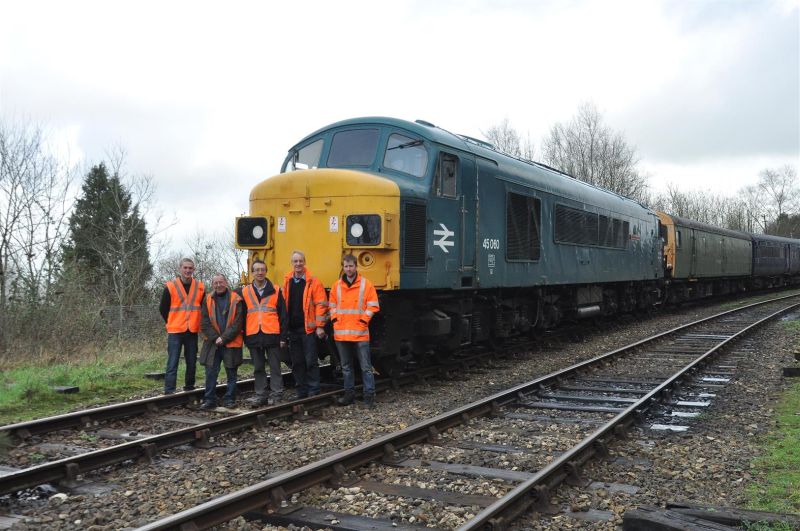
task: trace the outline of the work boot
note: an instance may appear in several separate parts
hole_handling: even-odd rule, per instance
[[[226,400],[224,400],[223,405],[223,407],[228,408],[235,408],[235,401],[230,399]]]
[[[263,406],[268,405],[269,400],[267,396],[262,396],[256,395],[256,396],[248,400],[249,405],[253,407],[259,407]]]
[[[214,409],[216,408],[216,404],[212,402],[208,401],[204,401],[200,407],[199,409],[204,410],[209,410]]]
[[[375,397],[374,393],[369,395],[364,395],[364,404],[367,408],[374,409],[375,407]]]
[[[337,404],[343,406],[349,405],[354,402],[355,394],[353,390],[346,390],[343,396],[337,399]]]

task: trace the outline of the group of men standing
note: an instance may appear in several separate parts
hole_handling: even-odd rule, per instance
[[[276,286],[268,279],[266,263],[258,259],[251,263],[252,284],[232,291],[224,275],[216,273],[212,278],[212,293],[206,293],[204,283],[194,278],[195,263],[187,257],[179,263],[179,276],[165,284],[159,311],[165,320],[168,336],[164,394],[174,393],[177,385],[177,371],[182,349],[186,361],[185,390],[194,390],[199,333],[204,337],[199,361],[205,368],[205,393],[201,409],[211,409],[217,406],[216,386],[220,367],[225,366],[227,386],[222,405],[229,408],[235,406],[237,370],[243,359],[243,344],[249,348],[254,368],[255,396],[250,402],[255,406],[271,405],[283,400],[282,355],[287,346],[298,399],[313,396],[320,393],[320,374],[316,338],[325,339],[328,320],[332,323],[334,338],[342,367],[345,394],[337,400],[340,405],[352,404],[355,398],[353,360],[357,356],[361,367],[364,404],[374,408],[375,388],[369,349],[369,322],[379,310],[377,293],[372,283],[358,273],[356,258],[351,254],[342,258],[343,276],[332,285],[329,298],[320,280],[307,269],[304,252],[294,251],[291,256],[292,271],[285,275],[283,286]],[[270,367],[270,390],[266,388],[266,364]]]

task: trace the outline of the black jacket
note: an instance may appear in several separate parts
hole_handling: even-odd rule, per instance
[[[245,345],[250,349],[257,348],[278,347],[281,341],[288,342],[288,317],[284,295],[281,290],[278,296],[277,309],[280,330],[280,334],[266,334],[261,331],[252,335],[245,335],[244,340]],[[271,296],[276,290],[273,284],[267,279],[263,295],[259,296],[258,291],[254,290],[259,303],[265,297]],[[242,292],[242,287],[235,291],[245,300],[245,296]],[[245,331],[246,329],[246,315],[245,317]]]

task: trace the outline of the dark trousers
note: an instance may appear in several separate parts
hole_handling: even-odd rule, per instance
[[[267,347],[249,348],[254,369],[254,389],[257,396],[262,397],[266,396],[266,374],[265,369],[268,361],[270,370],[270,397],[276,400],[282,399],[284,387],[283,379],[281,371],[281,361],[280,348],[276,346],[274,347]]]
[[[204,402],[216,403],[216,388],[220,366],[223,365],[223,359],[225,348],[217,348],[212,365],[205,365],[205,389]],[[225,367],[227,381],[226,390],[223,400],[223,403],[234,402],[236,393],[237,368],[231,368]]]
[[[317,351],[317,342],[314,333],[306,334],[304,329],[297,331],[290,331],[289,348],[292,365],[292,372],[296,387],[298,397],[316,396],[320,391],[320,372]]]
[[[168,357],[165,373],[165,393],[170,393],[175,392],[177,381],[177,373],[182,347],[186,363],[185,382],[184,389],[193,388],[195,384],[196,367],[198,347],[198,335],[187,331],[182,333],[168,333],[167,349]]]

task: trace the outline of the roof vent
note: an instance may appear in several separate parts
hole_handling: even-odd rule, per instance
[[[420,119],[416,120],[415,119],[415,123],[430,127],[436,127],[435,125],[431,123],[424,120],[418,120]]]

